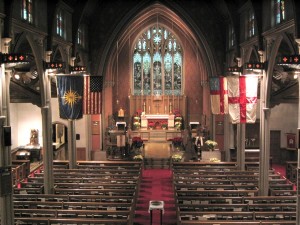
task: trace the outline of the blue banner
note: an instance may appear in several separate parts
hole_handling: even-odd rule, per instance
[[[74,119],[81,119],[83,116],[83,76],[79,75],[61,75],[57,76],[57,87],[59,106],[59,113],[60,118],[73,120]]]

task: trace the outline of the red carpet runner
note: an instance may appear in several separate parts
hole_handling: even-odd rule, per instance
[[[172,184],[172,174],[170,169],[147,169],[142,171],[143,172],[139,195],[137,201],[134,221],[134,225],[146,225],[150,224],[150,213],[148,212],[149,204],[149,200],[159,200],[164,201],[165,205],[164,209],[165,211],[163,215],[163,225],[176,225],[176,215],[174,198],[174,194]],[[159,210],[154,210],[152,224],[155,225],[160,225],[160,214]]]

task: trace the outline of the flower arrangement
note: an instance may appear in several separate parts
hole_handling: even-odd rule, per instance
[[[163,121],[161,125],[161,127],[165,129],[166,128],[168,127],[168,122],[167,121]]]
[[[181,124],[182,125],[181,121],[176,121],[174,124],[175,128],[178,130],[182,129],[181,128]]]
[[[143,161],[143,156],[140,154],[136,155],[133,157],[134,162],[135,161]]]
[[[172,139],[172,142],[175,147],[177,147],[181,146],[183,141],[182,137],[176,137]]]
[[[141,114],[142,114],[142,110],[140,109],[138,109],[135,113],[134,117],[136,117],[140,118]]]
[[[139,121],[135,121],[134,120],[133,125],[136,129],[140,128],[141,124]]]
[[[143,146],[143,139],[142,141],[141,137],[133,137],[132,140],[132,145],[137,148],[139,148]]]
[[[149,121],[148,123],[148,127],[151,128],[153,128],[155,124],[153,121]]]
[[[180,162],[182,159],[182,155],[178,154],[173,154],[175,155],[171,155],[173,156],[171,157],[173,162]]]
[[[207,140],[205,143],[205,145],[211,150],[215,150],[213,149],[217,146],[217,142],[211,140]]]
[[[220,162],[220,160],[216,158],[210,158],[209,161],[212,162]]]

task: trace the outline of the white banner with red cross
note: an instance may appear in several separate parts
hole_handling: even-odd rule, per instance
[[[240,76],[238,77],[227,77],[228,87],[228,93],[229,113],[232,124],[243,123],[255,123],[256,119],[257,97],[258,77],[254,76]]]

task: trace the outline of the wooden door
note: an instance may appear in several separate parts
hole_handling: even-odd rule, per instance
[[[281,147],[280,149],[281,144],[280,139],[281,141],[281,131],[279,130],[271,130],[270,133],[270,157],[272,157],[272,162],[276,164],[281,164]]]

